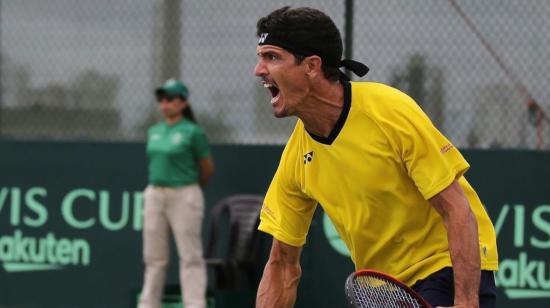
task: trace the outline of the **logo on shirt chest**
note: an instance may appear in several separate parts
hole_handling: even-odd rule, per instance
[[[181,143],[183,141],[184,137],[184,135],[180,132],[175,132],[171,137],[171,142],[176,145]]]
[[[304,164],[306,164],[312,161],[313,159],[313,153],[314,155],[313,151],[307,153],[303,156],[304,158]]]

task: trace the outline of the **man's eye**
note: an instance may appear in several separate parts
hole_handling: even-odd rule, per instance
[[[279,58],[275,55],[270,54],[269,56],[268,54],[268,59],[271,60],[276,60]]]

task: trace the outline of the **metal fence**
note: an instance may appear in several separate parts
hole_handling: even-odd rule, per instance
[[[178,77],[188,84],[191,92],[190,101],[200,123],[206,130],[212,142],[269,144],[284,143],[296,119],[274,119],[267,94],[252,74],[256,59],[255,24],[258,18],[290,2],[243,0],[228,1],[128,0],[96,0],[92,1],[46,0],[3,1],[0,5],[0,48],[1,62],[0,139],[144,141],[146,128],[159,119],[152,91],[165,78]],[[549,124],[544,111],[550,112],[550,35],[550,0],[434,0],[416,1],[386,0],[326,1],[292,1],[291,6],[310,6],[321,9],[333,18],[344,36],[346,23],[351,31],[344,38],[354,46],[348,52],[371,67],[371,71],[363,80],[383,82],[396,86],[415,98],[440,129],[459,146],[473,148],[531,148],[550,149]]]

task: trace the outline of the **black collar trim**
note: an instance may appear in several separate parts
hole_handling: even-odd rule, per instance
[[[344,90],[344,102],[342,111],[333,129],[328,137],[324,137],[318,136],[306,130],[309,135],[316,141],[323,144],[330,145],[332,144],[339,134],[344,125],[350,110],[351,106],[351,83],[344,81],[342,81],[343,86]]]

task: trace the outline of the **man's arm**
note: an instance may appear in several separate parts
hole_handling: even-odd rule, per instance
[[[297,288],[301,274],[300,260],[301,248],[288,245],[273,238],[273,242],[269,259],[265,267],[263,275],[258,288],[256,303],[256,308],[289,308],[293,307],[296,300]]]
[[[469,203],[461,187],[456,180],[451,185],[429,200],[431,204],[443,218],[447,231],[451,260],[453,265],[455,294],[454,299],[454,303],[455,307],[461,307],[474,308],[479,307],[479,301],[478,296],[480,280],[480,257],[477,224],[475,217],[470,208]]]

